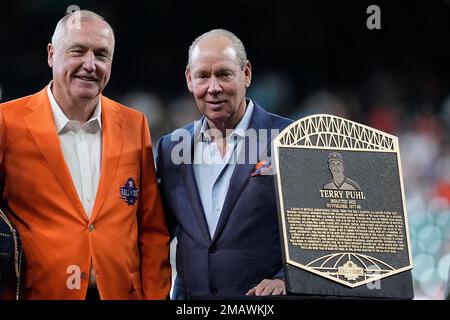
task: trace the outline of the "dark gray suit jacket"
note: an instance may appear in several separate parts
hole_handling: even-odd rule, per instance
[[[174,289],[174,297],[198,298],[243,297],[247,291],[259,283],[262,279],[283,275],[282,260],[274,180],[272,175],[251,176],[257,162],[261,161],[265,150],[270,154],[271,145],[269,137],[268,143],[258,150],[259,155],[256,163],[237,164],[232,175],[228,191],[214,236],[210,237],[195,178],[192,163],[174,164],[171,160],[171,154],[178,141],[171,141],[174,132],[160,139],[157,149],[157,172],[161,192],[165,205],[168,223],[173,236],[177,236],[177,278]],[[254,108],[249,128],[260,129],[283,129],[293,121],[267,112],[254,102]],[[184,127],[189,132],[190,138],[189,144],[190,159],[193,159],[194,133],[194,124]],[[246,140],[245,151],[247,155],[249,144]]]

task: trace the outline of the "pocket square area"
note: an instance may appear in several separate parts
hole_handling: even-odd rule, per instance
[[[257,162],[259,163],[255,166],[254,170],[251,175],[252,177],[260,175],[271,175],[273,170],[272,171],[272,167],[270,161],[262,160],[264,161]]]

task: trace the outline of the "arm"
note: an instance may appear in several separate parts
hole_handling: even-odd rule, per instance
[[[273,278],[274,279],[284,279],[285,275],[284,274],[284,268],[281,268]]]
[[[175,218],[170,208],[165,192],[166,189],[165,186],[166,181],[164,163],[164,148],[163,146],[164,136],[159,139],[157,146],[155,158],[156,158],[156,172],[159,188],[161,192],[161,198],[165,214],[165,216],[168,228],[170,234],[171,240],[175,238],[177,233],[178,226]]]
[[[171,270],[169,262],[169,236],[167,231],[166,224],[155,173],[154,162],[149,127],[143,114],[141,123],[142,129],[142,163],[140,200],[138,211],[139,233],[139,242],[141,265],[141,272],[143,292],[144,299],[165,299],[168,297],[171,283]]]

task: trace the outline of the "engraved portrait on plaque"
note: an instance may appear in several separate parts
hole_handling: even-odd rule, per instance
[[[413,295],[411,271],[412,262],[398,142],[396,137],[352,121],[329,115],[315,115],[298,120],[282,131],[274,141],[274,158],[280,227],[285,267],[287,291],[291,294],[326,296],[412,299]]]
[[[344,176],[344,172],[345,166],[343,158],[341,154],[336,152],[333,152],[328,154],[328,163],[330,172],[332,176],[332,180],[321,189],[328,189],[335,190],[333,189],[346,190],[360,190],[359,185],[354,181]]]

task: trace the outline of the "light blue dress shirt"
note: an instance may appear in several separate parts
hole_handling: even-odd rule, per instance
[[[231,177],[241,150],[245,140],[245,133],[249,125],[253,111],[254,106],[252,101],[248,99],[247,108],[241,120],[227,139],[227,153],[222,157],[218,147],[213,138],[212,129],[209,129],[208,123],[206,118],[204,118],[199,134],[200,138],[196,140],[194,147],[194,163],[193,168],[196,181],[211,239],[213,238],[229,187]]]

